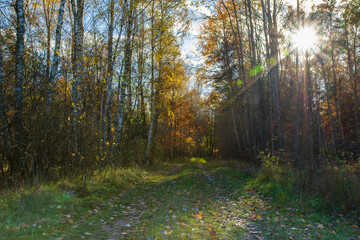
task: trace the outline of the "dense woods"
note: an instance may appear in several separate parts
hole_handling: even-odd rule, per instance
[[[360,74],[360,0],[87,0],[14,0],[1,2],[0,17],[0,239],[234,239],[360,239]]]
[[[213,87],[212,95],[216,97],[215,132],[217,149],[223,158],[236,158],[260,166],[259,175],[261,179],[289,186],[296,192],[305,190],[313,196],[320,197],[326,206],[340,206],[344,209],[358,209],[360,194],[357,188],[359,181],[360,140],[359,123],[359,39],[359,13],[360,6],[358,1],[289,1],[249,1],[219,0],[214,3],[211,16],[204,22],[200,36],[200,50],[205,59],[206,67],[199,70],[197,76],[202,83]]]
[[[206,103],[201,99],[199,91],[188,89],[189,77],[181,57],[180,44],[189,27],[190,19],[185,1],[149,1],[127,0],[123,1],[111,0],[105,2],[76,0],[62,1],[16,1],[13,4],[7,4],[1,14],[1,171],[4,176],[18,182],[35,177],[56,177],[66,174],[85,175],[109,165],[150,163],[153,159],[157,161],[178,158],[207,152],[208,118]]]
[[[109,166],[142,165],[197,156],[236,159],[259,166],[282,165],[293,171],[302,186],[312,182],[323,170],[348,164],[359,164],[360,145],[359,78],[359,2],[355,0],[343,1],[326,0],[317,2],[264,0],[219,0],[208,3],[171,0],[110,0],[106,1],[60,0],[26,1],[4,2],[1,13],[0,66],[1,157],[0,168],[3,179],[11,183],[21,183],[27,180],[43,178],[57,179],[62,176],[82,176],[85,184],[88,176]],[[194,5],[206,8],[209,13],[204,15],[198,38],[198,48],[205,61],[197,66],[189,66],[183,56],[181,46],[191,27]]]
[[[285,4],[281,1],[228,1],[222,0],[215,2],[213,16],[206,21],[202,29],[201,38],[202,55],[206,57],[206,70],[199,71],[199,77],[206,82],[210,81],[219,100],[215,119],[219,148],[222,156],[237,157],[248,161],[257,162],[262,159],[258,156],[269,153],[291,164],[293,168],[302,173],[314,172],[325,164],[334,160],[357,162],[359,155],[359,86],[358,82],[359,46],[358,26],[359,20],[359,3],[355,1],[322,1],[312,7],[310,12],[306,11],[306,3],[300,0],[294,5]],[[306,46],[312,38],[316,38],[312,46]]]

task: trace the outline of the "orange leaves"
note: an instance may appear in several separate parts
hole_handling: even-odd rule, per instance
[[[210,228],[209,227],[209,231],[211,235],[211,238],[214,239],[216,238],[216,231],[214,229]]]
[[[197,214],[193,216],[199,220],[202,220],[202,216],[198,214]]]
[[[20,227],[14,227],[10,230],[15,231],[21,230],[20,229]]]
[[[19,226],[11,227],[11,229],[9,225],[7,225],[3,228],[7,231],[12,230],[10,231],[16,232],[14,231],[19,231],[19,230],[27,228],[28,226],[28,225],[24,223]]]

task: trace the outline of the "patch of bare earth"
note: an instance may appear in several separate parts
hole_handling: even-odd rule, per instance
[[[241,214],[243,206],[239,205],[239,201],[235,201],[223,197],[225,194],[222,193],[221,189],[217,189],[216,191],[218,196],[219,196],[219,201],[223,203],[222,210],[226,212],[227,210],[229,216],[233,215],[228,221],[232,222],[234,225],[247,230],[244,240],[262,240],[265,238],[262,236],[262,232],[258,229],[260,228],[249,220],[249,216],[241,216]],[[203,175],[207,178],[209,182],[214,183],[215,181],[214,177],[210,174],[206,168],[202,163],[197,163],[197,167],[203,170]],[[240,212],[237,214],[233,214],[237,212]]]
[[[145,203],[141,201],[140,202],[139,204],[131,204],[128,206],[126,206],[123,212],[123,217],[116,220],[114,224],[110,225],[108,224],[104,224],[103,227],[103,231],[109,234],[110,235],[109,240],[126,239],[130,238],[130,230],[132,226],[138,224],[144,212],[143,207]]]
[[[145,202],[141,201],[137,204],[129,204],[129,206],[126,206],[123,212],[123,217],[116,220],[114,224],[103,224],[103,231],[109,234],[110,236],[108,240],[128,239],[132,236],[131,232],[132,226],[136,225],[141,221],[141,217],[145,211],[144,206]],[[174,175],[182,169],[185,164],[178,164],[169,171],[167,175],[170,176]]]
[[[214,179],[211,175],[206,169],[204,165],[201,163],[197,163],[197,167],[201,169],[202,170],[203,170],[204,177],[205,175],[207,179],[211,182],[215,181],[214,180]]]
[[[169,171],[168,176],[171,176],[176,174],[185,164],[183,163],[181,164],[179,164],[175,165],[175,167]]]

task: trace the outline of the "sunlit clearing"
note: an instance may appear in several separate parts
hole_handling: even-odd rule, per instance
[[[293,35],[292,40],[296,48],[302,51],[306,51],[311,49],[314,48],[318,41],[317,33],[316,32],[313,28],[309,27],[305,27],[300,29]]]
[[[202,163],[206,163],[207,161],[203,158],[194,157],[190,159],[190,162]]]

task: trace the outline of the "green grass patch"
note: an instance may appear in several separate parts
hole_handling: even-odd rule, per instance
[[[192,158],[190,158],[190,162],[193,163],[207,163],[207,162],[204,158],[194,157]]]
[[[80,239],[81,237],[92,236],[102,238],[108,235],[101,230],[101,223],[109,221],[114,212],[119,211],[113,203],[112,198],[117,196],[130,187],[142,182],[148,173],[140,169],[119,169],[117,170],[108,170],[97,176],[92,179],[85,188],[81,187],[81,183],[80,179],[72,181],[65,180],[54,184],[45,184],[30,188],[14,191],[7,190],[0,193],[0,239],[55,239],[59,238],[70,239]]]
[[[203,161],[198,159],[184,165],[174,164],[166,164],[154,166],[150,169],[131,168],[127,169],[110,169],[96,175],[90,180],[85,188],[81,186],[81,179],[70,181],[65,180],[56,184],[40,185],[36,187],[13,191],[1,192],[0,197],[0,239],[108,239],[113,232],[110,227],[117,226],[119,232],[116,238],[151,239],[240,239],[260,237],[267,239],[357,239],[360,235],[356,223],[349,219],[326,215],[319,207],[322,203],[320,198],[314,198],[306,202],[300,194],[292,192],[291,185],[280,182],[272,182],[255,176],[253,168],[247,168],[245,164],[230,162]]]

